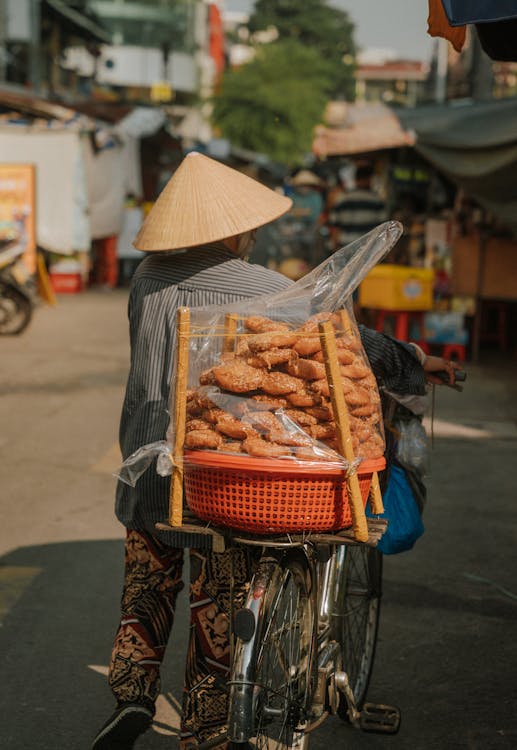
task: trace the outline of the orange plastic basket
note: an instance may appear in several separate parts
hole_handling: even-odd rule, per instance
[[[196,516],[217,525],[260,534],[283,532],[328,531],[349,527],[352,523],[345,472],[334,465],[323,462],[306,466],[279,459],[266,459],[204,451],[184,451],[184,486],[187,505]],[[373,472],[383,470],[386,459],[380,458],[361,462],[358,468],[358,477],[364,504],[367,500]]]

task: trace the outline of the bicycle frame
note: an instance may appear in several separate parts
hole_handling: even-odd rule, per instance
[[[252,613],[255,625],[253,634],[247,641],[239,637],[235,648],[230,689],[230,705],[228,735],[230,742],[245,743],[253,736],[257,688],[255,673],[258,656],[268,624],[266,616],[271,603],[268,599],[268,592],[279,590],[282,574],[278,562],[283,550],[272,544],[266,555],[262,557],[252,583],[244,609]],[[306,710],[311,722],[319,722],[326,717],[325,711],[328,674],[334,669],[339,647],[332,638],[333,589],[336,585],[338,571],[344,560],[344,545],[336,546],[326,561],[318,561],[318,549],[311,544],[289,544],[285,547],[302,549],[307,560],[313,584],[311,594],[313,603],[314,621],[310,624],[312,647],[307,671],[311,678],[308,683],[306,694]],[[311,731],[308,725],[303,731]]]
[[[254,680],[255,666],[265,625],[264,614],[267,605],[266,596],[272,578],[278,570],[275,557],[269,561],[262,559],[254,576],[245,607],[253,615],[255,626],[252,638],[247,641],[241,639],[234,653],[232,672],[232,680],[230,684],[230,705],[232,709],[229,716],[228,739],[234,742],[244,742],[249,740],[253,733],[253,721],[254,713],[253,706],[254,692],[256,686]]]

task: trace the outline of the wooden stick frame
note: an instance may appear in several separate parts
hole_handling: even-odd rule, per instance
[[[343,391],[335,338],[334,328],[330,320],[319,324],[320,338],[324,355],[324,360],[327,378],[337,431],[337,436],[339,451],[351,465],[356,459],[353,448],[349,416]],[[352,523],[356,540],[364,542],[368,541],[368,529],[358,477],[354,471],[347,476],[348,495],[352,517]]]
[[[177,312],[176,371],[174,402],[173,412],[175,421],[174,442],[172,459],[173,463],[169,504],[169,522],[171,527],[181,527],[183,520],[183,457],[186,423],[186,402],[188,371],[189,341],[190,331],[190,310],[186,308],[179,308]]]
[[[384,513],[384,509],[378,474],[377,472],[373,472],[369,495],[369,499],[371,507],[373,513],[377,515]],[[348,313],[344,308],[339,313],[342,326],[346,335],[350,336],[354,336],[352,325]]]
[[[188,375],[189,342],[190,332],[190,309],[180,307],[177,312],[176,375],[174,402],[174,410],[175,428],[172,460],[173,464],[169,504],[169,522],[171,527],[177,528],[183,525],[183,457],[186,423],[186,399]],[[337,352],[334,328],[330,320],[319,324],[319,331],[324,357],[325,367],[336,424],[338,444],[341,454],[352,464],[356,459],[353,448],[348,410],[341,385],[341,376]],[[347,478],[348,493],[350,502],[355,540],[361,542],[368,542],[368,529],[359,482],[357,474],[353,472]],[[223,352],[234,351],[238,317],[234,314],[227,314],[225,321],[225,337],[223,345]],[[373,512],[379,514],[383,512],[382,499],[377,472],[373,472],[370,496]],[[344,330],[351,336],[352,330],[348,314],[342,309],[341,318]]]
[[[183,527],[183,481],[184,477],[183,456],[186,426],[186,399],[188,376],[188,369],[190,326],[190,311],[187,307],[178,309],[177,313],[176,372],[174,402],[173,410],[175,422],[173,453],[172,457],[173,465],[169,503],[169,523],[171,527],[178,528]],[[235,348],[238,320],[238,316],[233,313],[228,313],[225,319],[225,331],[222,352],[233,352]]]
[[[224,337],[222,349],[222,353],[233,353],[235,350],[236,339],[237,335],[238,315],[234,313],[228,313],[225,317]]]

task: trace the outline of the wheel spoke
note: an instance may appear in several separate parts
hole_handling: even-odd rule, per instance
[[[341,641],[343,660],[343,667],[347,674],[357,704],[361,705],[365,697],[373,662],[377,633],[379,606],[380,577],[381,573],[380,560],[376,559],[378,553],[365,547],[349,547],[346,552],[342,573],[344,594],[340,624]],[[344,711],[339,710],[342,716]]]
[[[306,686],[310,681],[306,672],[310,663],[312,636],[312,605],[306,590],[304,572],[300,563],[286,564],[283,577],[267,615],[267,625],[258,659],[257,682],[259,692],[256,708],[256,745],[259,750],[285,750],[294,746],[299,747],[301,734],[295,730],[305,710]]]

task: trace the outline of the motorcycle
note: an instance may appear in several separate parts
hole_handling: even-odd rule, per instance
[[[34,306],[33,295],[30,284],[31,276],[21,258],[24,248],[15,241],[9,240],[0,240],[0,335],[13,335],[20,334],[28,325],[32,317]]]

